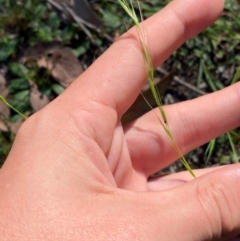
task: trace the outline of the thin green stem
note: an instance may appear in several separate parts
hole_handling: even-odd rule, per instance
[[[158,107],[161,115],[162,120],[160,119],[158,115],[157,114],[157,119],[158,117],[160,123],[171,140],[174,148],[183,164],[185,167],[190,173],[194,178],[196,177],[193,171],[187,162],[182,153],[178,145],[173,136],[169,127],[167,117],[162,104],[160,95],[158,90],[154,82],[154,69],[152,61],[147,45],[147,40],[143,30],[142,31],[142,26],[140,26],[140,22],[137,16],[135,11],[131,0],[127,1],[128,0],[118,0],[118,2],[133,21],[137,29],[142,49],[143,55],[147,65],[147,70],[148,82],[151,92]],[[137,1],[141,17],[141,21],[143,18],[140,7],[139,2],[140,1]],[[152,107],[145,97],[144,98],[148,105],[149,105],[151,109]]]
[[[207,158],[205,166],[207,166],[208,162],[209,162],[210,158],[211,157],[215,147],[216,141],[216,139],[214,139],[210,141],[205,152],[205,155],[207,155]]]
[[[232,136],[231,136],[230,132],[227,132],[227,134],[229,141],[232,151],[232,156],[235,163],[236,163],[240,162],[238,160],[237,150],[236,152],[235,146],[233,142]]]
[[[18,114],[24,119],[25,119],[26,121],[27,117],[15,108],[3,97],[0,95],[0,101],[1,101],[9,107]]]

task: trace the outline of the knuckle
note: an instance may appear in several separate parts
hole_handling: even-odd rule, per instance
[[[188,40],[191,36],[191,32],[190,30],[189,23],[186,21],[185,16],[173,9],[171,9],[173,13],[173,16],[175,16],[180,25],[181,23],[183,30],[183,35],[184,41]]]
[[[214,238],[216,237],[219,238],[219,237],[223,238],[230,232],[234,232],[234,227],[235,221],[234,223],[235,208],[233,200],[235,195],[230,191],[229,187],[221,181],[217,182],[212,182],[208,180],[203,179],[198,182],[196,189],[196,196],[200,204],[201,210],[202,208],[202,213],[205,219],[209,223],[210,231]]]

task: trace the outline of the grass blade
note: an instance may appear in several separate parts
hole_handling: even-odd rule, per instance
[[[15,108],[3,97],[0,95],[0,101],[1,101],[9,107],[18,114],[24,119],[25,119],[26,121],[27,117]]]
[[[236,73],[235,73],[231,83],[231,85],[237,82],[240,78],[240,67],[238,67]]]
[[[160,95],[158,90],[154,82],[154,69],[152,61],[147,45],[147,39],[145,34],[144,36],[144,32],[143,27],[140,26],[140,23],[135,11],[131,0],[127,1],[128,0],[117,0],[117,1],[120,5],[130,17],[133,21],[137,29],[139,37],[141,44],[143,55],[145,59],[147,65],[147,69],[148,83],[152,94],[160,112],[161,116],[161,119],[157,114],[157,118],[158,118],[160,123],[171,140],[174,148],[180,159],[185,167],[194,178],[196,177],[193,171],[187,162],[183,155],[174,138],[168,125],[167,117],[162,104]],[[139,3],[139,1],[137,1],[141,17],[141,21],[143,19]],[[152,108],[150,104],[146,99],[144,96],[145,100],[152,110]]]
[[[213,92],[217,91],[218,89],[213,81],[212,77],[210,73],[203,62],[202,60],[201,63],[201,67],[205,75],[207,81],[209,85]]]
[[[235,148],[235,146],[233,142],[232,136],[231,136],[230,132],[227,132],[227,134],[229,141],[232,151],[232,157],[235,163],[238,163],[239,162],[237,152]]]
[[[215,147],[216,143],[216,139],[212,139],[214,140],[211,140],[208,144],[207,148],[205,152],[205,155],[207,155],[207,159],[205,165],[206,167],[211,157]]]

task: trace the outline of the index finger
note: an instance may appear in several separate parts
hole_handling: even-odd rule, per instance
[[[132,28],[110,47],[108,51],[104,54],[82,75],[74,83],[65,94],[66,97],[71,97],[71,104],[83,101],[82,98],[98,102],[117,110],[120,116],[126,111],[133,102],[139,93],[141,87],[145,81],[147,73],[146,64],[142,53],[141,46],[136,28]],[[221,12],[223,5],[223,0],[175,0],[161,11],[144,22],[144,29],[147,35],[149,51],[155,67],[162,63],[169,55],[188,39],[194,36],[213,22]]]

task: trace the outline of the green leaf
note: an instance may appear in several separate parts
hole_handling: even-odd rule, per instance
[[[65,88],[58,84],[53,84],[52,87],[53,91],[58,95],[60,95],[65,89]]]
[[[7,36],[2,39],[0,39],[0,61],[6,61],[10,56],[16,52],[16,50],[18,42],[17,38],[13,38],[9,36]]]
[[[24,1],[25,8],[31,9],[32,7],[32,0],[25,0],[25,3]]]
[[[53,39],[53,35],[54,33],[50,27],[42,23],[39,23],[39,26],[36,26],[34,29],[34,31],[39,39],[39,40],[44,41],[52,41]]]
[[[25,66],[16,62],[11,62],[13,63],[10,63],[9,67],[11,72],[15,75],[19,77],[23,77],[27,78],[29,71]]]
[[[85,54],[89,48],[90,47],[90,43],[89,42],[85,42],[85,43],[79,46],[78,48],[72,49],[72,51],[77,58]]]
[[[15,99],[19,101],[24,101],[28,99],[29,97],[29,90],[22,90],[24,91],[20,91],[14,95]]]
[[[46,12],[47,9],[46,6],[42,5],[44,4],[39,4],[39,6],[38,4],[34,10],[34,14],[35,20],[38,19],[42,18]]]
[[[21,115],[17,114],[13,114],[9,119],[10,124],[11,123],[14,123],[21,119]]]
[[[117,14],[113,14],[109,12],[105,12],[105,15],[104,13],[103,19],[107,26],[110,26],[112,28],[118,28],[122,23],[122,22],[119,18]]]
[[[59,28],[60,24],[60,20],[59,17],[56,12],[51,12],[49,16],[48,25],[52,28],[56,29]]]
[[[29,82],[24,78],[17,78],[19,79],[15,79],[11,80],[10,85],[9,84],[8,88],[11,94],[12,93],[13,93],[20,90],[24,90],[29,88]]]

